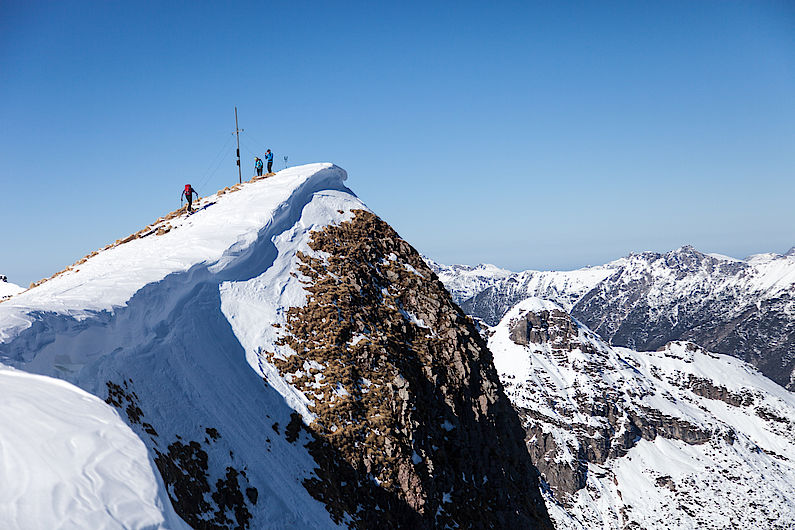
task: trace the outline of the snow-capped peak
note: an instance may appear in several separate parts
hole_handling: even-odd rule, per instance
[[[18,369],[64,379],[113,405],[146,445],[179,516],[191,527],[260,528],[409,527],[454,526],[467,517],[474,526],[551,528],[534,469],[521,437],[518,417],[503,392],[487,350],[472,321],[460,312],[416,251],[344,186],[345,172],[330,163],[293,168],[264,179],[232,187],[198,203],[196,214],[174,213],[92,255],[37,286],[0,304],[0,362]],[[476,423],[479,417],[500,418],[500,422]],[[137,527],[126,519],[121,527]]]
[[[347,173],[330,163],[291,168],[269,178],[234,186],[199,201],[192,216],[183,211],[160,219],[136,236],[122,239],[37,286],[0,303],[0,363],[22,370],[65,380],[113,405],[144,443],[163,478],[176,511],[190,526],[269,526],[319,528],[337,527],[324,506],[303,485],[317,464],[304,446],[308,438],[298,430],[285,437],[288,425],[302,425],[300,414],[311,421],[306,398],[276,373],[270,372],[260,358],[262,343],[251,345],[247,338],[274,330],[271,324],[284,320],[284,308],[301,304],[307,294],[290,267],[298,250],[310,251],[306,237],[311,231],[352,217],[352,209],[367,209],[343,184]],[[272,275],[267,286],[278,288],[278,301],[256,293],[257,281],[267,269]],[[244,311],[233,303],[251,293]],[[135,519],[123,519],[118,525],[137,529]],[[240,288],[254,277],[254,289]],[[237,337],[231,327],[244,330]],[[87,411],[74,409],[78,417]]]
[[[170,274],[194,271],[223,275],[226,267],[238,260],[265,231],[277,231],[296,213],[295,209],[321,190],[345,190],[346,171],[332,164],[326,163],[289,168],[268,179],[240,184],[203,198],[194,205],[195,211],[190,217],[185,212],[170,219],[160,218],[142,231],[139,236],[91,255],[83,262],[69,267],[60,274],[0,305],[0,340],[6,339],[12,331],[3,323],[14,322],[16,327],[23,326],[28,319],[21,315],[32,308],[80,317],[124,306],[132,296],[145,285],[160,281]]]

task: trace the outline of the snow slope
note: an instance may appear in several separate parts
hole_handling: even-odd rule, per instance
[[[793,528],[795,520],[795,396],[736,358],[707,352],[690,343],[676,342],[657,352],[638,352],[623,348],[612,348],[550,301],[530,299],[516,305],[490,333],[489,346],[510,399],[524,417],[528,446],[553,493],[548,506],[558,528],[715,528]]]
[[[0,304],[0,362],[23,370],[64,379],[116,405],[147,446],[167,483],[178,513],[192,526],[208,521],[260,528],[336,528],[323,504],[310,497],[302,482],[313,474],[316,464],[299,439],[287,441],[284,431],[295,408],[304,413],[301,395],[267,369],[246,336],[236,337],[237,319],[245,320],[251,303],[232,304],[226,293],[241,291],[239,286],[291,258],[297,248],[305,248],[308,231],[348,217],[352,208],[366,208],[344,185],[345,171],[328,163],[287,169],[271,178],[242,185],[243,190],[202,200],[198,213],[169,220],[170,231],[133,240],[101,252],[63,274]],[[300,303],[297,279],[287,276],[279,291],[293,303]],[[271,321],[260,321],[257,327],[270,328]],[[273,300],[251,295],[267,305]]]
[[[264,231],[277,233],[284,229],[283,222],[299,214],[300,210],[313,199],[314,192],[344,189],[342,183],[346,178],[345,171],[329,164],[312,164],[282,171],[274,178],[244,184],[247,193],[234,193],[206,198],[196,205],[198,211],[193,215],[176,219],[170,223],[174,229],[161,236],[150,235],[101,252],[76,268],[25,293],[0,307],[0,317],[4,322],[34,310],[51,312],[80,319],[105,311],[125,306],[134,294],[146,285],[161,281],[170,274],[179,273],[196,274],[191,269],[206,269],[208,274],[218,274],[252,250],[251,245],[259,239]],[[14,330],[0,323],[0,338],[6,339]],[[22,317],[28,323],[18,325],[29,326],[32,318]],[[219,226],[218,219],[223,219],[223,225]]]
[[[174,512],[162,481],[143,443],[122,420],[114,409],[99,399],[63,381],[31,374],[0,366],[0,518],[3,528],[36,529],[77,528],[137,529],[150,528],[189,528]]]

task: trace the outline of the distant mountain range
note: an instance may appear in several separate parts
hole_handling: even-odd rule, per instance
[[[465,311],[493,326],[518,302],[531,296],[553,300],[609,343],[641,350],[656,350],[671,341],[684,340],[691,341],[711,351],[728,354],[747,361],[777,383],[790,389],[795,386],[795,248],[784,254],[760,254],[741,260],[719,255],[701,253],[689,245],[666,253],[645,252],[630,255],[602,266],[569,271],[527,271],[515,273],[489,265],[474,267],[441,265],[431,261],[430,265]]]

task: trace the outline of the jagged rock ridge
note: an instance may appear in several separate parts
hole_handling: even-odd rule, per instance
[[[612,344],[643,350],[654,350],[673,340],[693,341],[709,350],[732,355],[748,362],[779,384],[792,389],[795,364],[795,261],[792,256],[761,256],[745,261],[730,260],[701,253],[689,246],[664,254],[646,253],[629,257],[622,268],[580,299],[571,313]]]

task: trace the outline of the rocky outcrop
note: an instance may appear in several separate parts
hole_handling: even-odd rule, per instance
[[[374,214],[359,210],[352,219],[313,233],[310,244],[313,254],[298,254],[300,274],[308,294],[305,305],[290,308],[282,341],[296,353],[287,357],[268,353],[268,359],[288,381],[312,400],[310,410],[317,418],[304,428],[313,435],[308,447],[318,463],[317,477],[306,480],[307,489],[327,506],[334,519],[361,528],[399,528],[403,527],[552,528],[539,490],[538,473],[525,450],[519,419],[502,390],[489,350],[470,319],[453,302],[446,290],[415,250]]]
[[[571,500],[574,493],[585,486],[589,463],[601,464],[624,455],[642,439],[653,440],[658,436],[684,441],[689,444],[701,444],[710,440],[712,433],[683,419],[674,417],[642,404],[641,397],[652,394],[653,390],[635,384],[631,395],[638,401],[630,401],[619,386],[633,383],[631,371],[622,375],[607,349],[586,330],[581,329],[573,318],[561,309],[537,309],[522,312],[518,318],[511,320],[508,337],[517,345],[543,347],[555,363],[583,376],[590,386],[580,386],[577,381],[571,400],[548,398],[549,414],[526,407],[517,406],[525,427],[528,450],[546,482],[565,505]],[[562,444],[560,437],[554,435],[553,430],[570,433]],[[611,379],[620,383],[611,383]]]
[[[106,381],[107,393],[106,402],[125,414],[128,422],[141,436],[154,446],[154,461],[168,489],[169,497],[176,512],[193,528],[209,530],[238,529],[250,528],[251,510],[257,503],[258,489],[249,484],[245,469],[238,468],[233,453],[229,453],[224,475],[213,482],[209,470],[209,447],[221,437],[216,427],[205,428],[207,436],[199,440],[186,440],[178,434],[174,440],[162,440],[154,426],[147,422],[132,380],[122,380],[120,384]]]
[[[691,343],[673,342],[656,352],[639,352],[610,346],[554,303],[530,298],[516,305],[496,327],[489,329],[489,345],[506,392],[523,419],[528,450],[541,473],[557,529],[606,528],[721,528],[736,527],[785,529],[794,524],[792,462],[788,455],[795,446],[795,398],[737,359],[711,353]]]
[[[522,345],[549,343],[556,350],[570,351],[576,347],[586,348],[590,351],[595,351],[591,344],[584,344],[578,340],[579,330],[576,324],[568,314],[558,309],[554,309],[536,312],[530,311],[514,322],[510,330],[510,338],[514,343]]]

